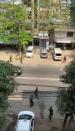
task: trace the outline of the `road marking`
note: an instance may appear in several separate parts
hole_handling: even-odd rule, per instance
[[[59,78],[53,78],[49,77],[51,78],[41,77],[25,77],[21,76],[19,77],[14,78],[17,79],[23,79],[30,80],[28,79],[35,80],[48,80],[55,81],[59,81],[61,79]]]
[[[22,101],[23,100],[22,95],[12,95],[14,96],[9,96],[8,99],[9,100]]]

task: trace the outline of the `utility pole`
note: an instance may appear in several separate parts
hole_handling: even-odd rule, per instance
[[[41,1],[37,0],[37,33],[39,33],[39,25],[40,15],[40,11],[39,2]]]
[[[31,16],[32,28],[32,35],[34,39],[34,0],[31,0],[31,14],[32,12]],[[32,44],[33,44],[33,43],[32,42]]]

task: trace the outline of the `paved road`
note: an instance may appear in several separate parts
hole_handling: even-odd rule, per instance
[[[40,112],[42,105],[43,107],[42,111],[43,109],[43,114],[45,118],[48,118],[48,113],[49,115],[48,109],[50,105],[51,107],[51,104],[54,110],[54,117],[57,118],[62,118],[57,111],[56,104],[55,104],[57,93],[58,92],[51,92],[53,91],[48,92],[50,91],[45,92],[41,91],[43,92],[39,92],[39,99],[36,99],[34,96],[34,106],[30,108],[29,105],[29,98],[31,94],[32,96],[33,92],[25,92],[14,94],[13,96],[9,97],[9,102],[11,106],[10,107],[8,110],[10,112],[18,113],[19,111],[26,110],[33,110],[31,111],[35,112],[36,116],[37,117],[41,118]]]
[[[16,77],[15,80],[17,84],[17,91],[19,91],[20,92],[26,90],[24,91],[29,90],[30,90],[34,91],[37,84],[38,88],[38,90],[41,91],[47,91],[56,90],[60,88],[61,87],[68,87],[68,84],[63,84],[65,83],[61,82],[59,78],[42,78],[36,77],[38,78],[32,77],[23,77],[19,76],[21,77]]]
[[[22,76],[31,77],[43,77],[47,78],[45,77],[50,78],[48,77],[58,78],[60,76],[62,69],[61,67],[57,67],[53,65],[43,65],[45,64],[41,65],[43,64],[39,65],[40,64],[33,66],[30,65],[26,66],[24,64],[24,67],[22,67]]]

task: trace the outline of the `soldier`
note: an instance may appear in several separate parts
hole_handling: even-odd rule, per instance
[[[66,63],[66,54],[63,59],[63,62]]]
[[[9,60],[9,62],[12,62],[12,55],[10,55]]]
[[[36,85],[36,88],[34,92],[35,98],[38,98],[38,87]]]
[[[23,56],[21,54],[20,59],[20,63],[24,62],[23,61]]]
[[[53,114],[53,110],[52,106],[48,109],[49,111],[49,118],[51,122]]]

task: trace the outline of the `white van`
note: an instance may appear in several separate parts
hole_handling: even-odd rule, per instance
[[[28,48],[26,50],[26,57],[30,57],[29,58],[33,57],[33,46],[28,46]]]
[[[53,53],[53,59],[56,60],[61,60],[62,58],[62,52],[60,48],[54,48]]]

